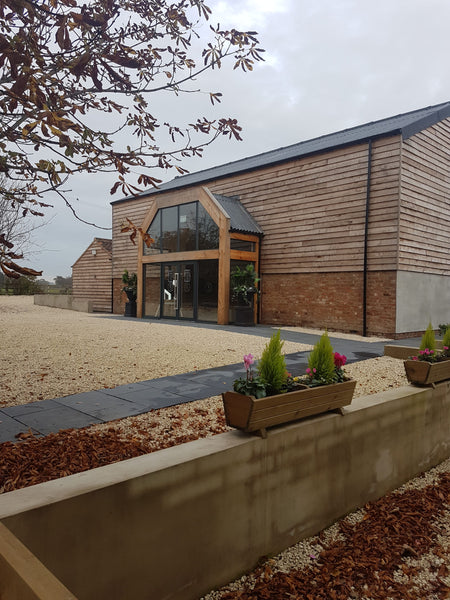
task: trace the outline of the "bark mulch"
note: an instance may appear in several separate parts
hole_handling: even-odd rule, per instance
[[[85,430],[68,429],[41,438],[35,437],[31,434],[20,442],[5,442],[0,445],[0,493],[6,492],[33,485],[149,453],[154,451],[197,439],[199,435],[175,435],[156,441],[151,439],[145,440],[138,438],[123,439],[123,435],[113,429],[93,435]]]
[[[449,545],[450,473],[445,473],[440,476],[439,482],[421,489],[408,489],[403,492],[392,493],[365,506],[366,512],[363,520],[355,524],[344,519],[340,524],[341,539],[329,544],[320,554],[312,568],[295,570],[285,573],[279,571],[273,572],[268,561],[259,568],[241,589],[222,593],[221,600],[351,600],[425,600],[450,598],[449,566],[450,562]]]

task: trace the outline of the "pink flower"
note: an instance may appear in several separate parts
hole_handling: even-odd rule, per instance
[[[447,346],[443,346],[443,350],[446,351],[450,348]]]
[[[413,356],[412,359],[413,360],[417,361],[418,359],[418,357],[417,356]]]
[[[254,356],[251,354],[247,354],[249,355],[244,355],[243,359],[244,361],[244,365],[246,370],[249,370],[251,365],[254,363]]]
[[[341,355],[337,352],[335,353],[334,354],[334,361],[335,367],[340,368],[341,368],[346,364],[347,358],[345,355]]]

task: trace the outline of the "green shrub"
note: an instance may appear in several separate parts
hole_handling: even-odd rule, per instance
[[[450,348],[450,327],[448,327],[445,332],[443,336],[443,346]]]
[[[446,332],[446,331],[450,330],[450,323],[446,324],[439,324],[438,328],[439,330],[439,334],[442,336],[444,336]]]
[[[435,334],[431,322],[430,322],[425,332],[422,337],[421,342],[419,349],[422,350],[428,349],[431,350],[436,350],[436,345]]]
[[[336,381],[336,373],[334,361],[334,352],[329,338],[326,331],[320,338],[309,355],[308,364],[313,381],[319,384],[330,384]]]
[[[267,395],[279,394],[287,379],[287,372],[285,360],[282,350],[284,343],[280,338],[280,329],[273,334],[270,340],[264,349],[258,365],[258,371],[259,375],[266,385]]]

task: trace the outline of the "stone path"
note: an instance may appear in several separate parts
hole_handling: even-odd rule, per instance
[[[111,389],[105,389],[13,406],[0,408],[0,442],[17,441],[17,435],[31,430],[35,435],[46,435],[61,429],[78,428],[144,413],[156,409],[176,405],[217,395],[232,388],[232,382],[244,373],[242,362],[236,364],[119,386]],[[329,336],[335,351],[345,355],[350,363],[383,355],[385,342],[356,341]],[[274,328],[261,326],[242,328],[228,326],[206,325],[204,323],[197,326],[245,333],[270,338]],[[294,374],[303,374],[307,365],[308,351],[285,355],[288,370]],[[317,343],[318,335],[282,330],[282,339],[307,344]],[[418,340],[408,340],[408,344],[418,345]],[[196,324],[189,323],[190,328]]]

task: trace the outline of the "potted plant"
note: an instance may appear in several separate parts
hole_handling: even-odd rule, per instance
[[[433,385],[436,383],[450,379],[450,327],[445,331],[442,342],[442,350],[437,350],[434,331],[430,322],[427,329],[422,337],[420,347],[417,356],[413,356],[404,361],[404,365],[407,378],[410,383],[417,385]]]
[[[356,382],[346,376],[343,368],[347,358],[339,353],[334,353],[327,333],[323,334],[309,356],[306,375],[302,377],[294,377],[287,372],[282,349],[283,343],[280,339],[280,331],[274,334],[264,350],[258,365],[256,376],[253,371],[254,357],[250,354],[243,357],[247,376],[234,381],[233,390],[222,394],[227,425],[249,432],[259,431],[264,438],[268,427],[292,421],[349,405],[352,399]]]
[[[137,288],[137,277],[136,273],[129,273],[128,270],[125,270],[122,276],[122,283],[125,285],[122,289],[126,294],[128,300],[125,305],[125,309],[124,316],[132,317],[136,317],[136,310]]]
[[[231,274],[230,285],[232,310],[234,314],[231,320],[237,325],[249,326],[254,325],[254,298],[258,291],[257,284],[259,279],[252,263],[248,263],[243,269],[236,265]]]

